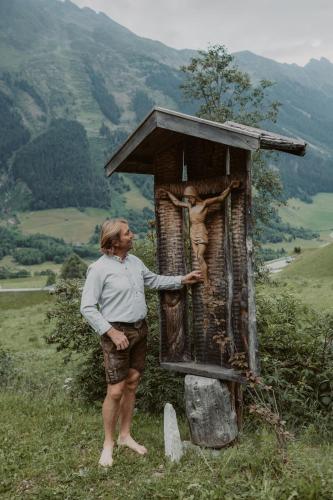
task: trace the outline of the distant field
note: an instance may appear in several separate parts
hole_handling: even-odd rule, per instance
[[[94,208],[87,208],[82,212],[75,208],[66,208],[62,209],[53,209],[30,212],[23,212],[18,215],[21,222],[20,227],[25,234],[33,234],[39,232],[51,236],[62,238],[69,243],[87,243],[92,235],[96,225],[101,223],[110,215],[110,211]]]
[[[0,288],[5,288],[3,289],[9,288],[13,289],[20,288],[43,288],[46,284],[47,276],[33,276],[24,278],[4,279],[0,279]]]
[[[87,243],[92,235],[96,225],[101,224],[105,219],[111,215],[109,210],[93,208],[87,208],[80,212],[77,208],[65,208],[61,209],[52,209],[19,213],[20,227],[23,233],[28,234],[34,234],[38,232],[47,235],[64,239],[67,243]],[[153,209],[151,202],[144,197],[132,181],[125,179],[130,186],[131,190],[124,194],[127,208],[141,211],[146,207]]]
[[[288,200],[288,206],[280,208],[279,212],[284,221],[288,222],[293,225],[300,226],[320,232],[333,232],[333,193],[319,193],[313,197],[313,203],[305,203],[297,199],[291,198],[293,199]]]
[[[0,259],[0,267],[4,267],[14,269],[12,268],[19,269],[25,269],[33,274],[36,272],[38,272],[49,269],[57,273],[60,269],[62,264],[57,264],[53,262],[45,262],[40,264],[28,265],[21,265],[16,262],[11,256],[7,255],[2,259]]]
[[[296,239],[290,242],[269,243],[263,246],[270,248],[279,249],[283,247],[288,253],[292,253],[295,247],[299,246],[303,249],[317,248],[333,241],[333,193],[321,193],[313,196],[313,203],[308,204],[293,198],[288,200],[287,206],[279,208],[279,213],[283,221],[297,227],[301,226],[319,233],[320,237],[312,240]]]
[[[319,310],[333,312],[333,243],[322,248],[316,249],[308,250],[303,253],[292,263],[273,277],[280,283],[287,283],[299,297],[307,304]]]

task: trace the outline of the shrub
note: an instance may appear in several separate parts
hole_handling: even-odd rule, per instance
[[[63,279],[75,279],[84,278],[86,274],[87,269],[87,265],[77,254],[73,253],[66,260],[63,265],[61,269],[60,276]]]
[[[259,288],[257,292],[257,320],[262,374],[266,383],[273,386],[279,410],[282,414],[295,428],[311,422],[329,420],[329,415],[332,409],[333,397],[333,352],[332,348],[333,332],[333,315],[318,313],[304,305],[288,290],[280,291],[273,286],[272,294],[267,294],[268,288]]]
[[[55,284],[56,280],[56,273],[54,272],[52,272],[47,274],[47,278],[45,286],[50,286],[54,284]]]
[[[14,258],[19,264],[24,265],[28,265],[39,264],[43,262],[44,261],[44,257],[42,252],[38,249],[34,248],[18,248],[13,252],[13,256]]]
[[[23,278],[31,276],[31,273],[25,269],[12,269],[0,266],[0,279],[6,279]]]

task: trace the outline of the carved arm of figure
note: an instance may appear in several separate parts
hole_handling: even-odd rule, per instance
[[[179,200],[178,198],[168,191],[164,189],[160,189],[159,192],[161,194],[167,194],[169,198],[174,205],[179,207],[188,208],[188,204]]]
[[[204,204],[206,207],[211,205],[215,203],[220,203],[230,194],[233,189],[236,189],[240,187],[241,183],[241,182],[237,180],[233,180],[230,184],[221,194],[215,197],[209,198],[208,197],[205,201],[204,199]]]

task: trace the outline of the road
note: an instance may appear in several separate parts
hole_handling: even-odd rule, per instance
[[[274,261],[267,261],[265,265],[267,269],[268,269],[270,273],[275,273],[279,272],[284,268],[289,265],[291,261],[290,259],[294,260],[293,258],[289,257],[283,257],[283,258],[272,260]]]

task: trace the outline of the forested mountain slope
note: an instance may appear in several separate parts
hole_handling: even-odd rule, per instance
[[[110,203],[108,184],[103,177],[103,164],[110,154],[151,108],[154,104],[195,114],[196,104],[184,103],[179,86],[183,78],[178,68],[189,60],[194,51],[172,49],[160,43],[139,37],[103,14],[98,14],[87,8],[81,9],[69,1],[49,0],[0,0],[0,202],[16,208],[33,208],[95,205],[106,208]],[[280,155],[275,162],[282,173],[288,195],[297,195],[303,198],[320,191],[333,191],[332,145],[330,137],[333,127],[333,88],[332,84],[333,66],[328,60],[312,61],[304,68],[279,63],[246,52],[236,54],[241,68],[251,73],[254,79],[269,78],[277,82],[272,91],[272,98],[283,102],[277,126],[267,125],[284,133],[304,137],[310,144],[309,154],[303,159]],[[113,177],[113,198],[126,189],[126,178]],[[147,194],[149,187],[136,178],[136,183]],[[52,197],[45,185],[46,178],[53,187]]]
[[[304,199],[318,192],[333,192],[333,186],[333,64],[325,58],[318,60],[311,59],[308,64],[303,67],[292,64],[284,64],[261,57],[248,52],[240,52],[236,56],[239,66],[250,74],[253,79],[267,78],[277,83],[272,89],[271,95],[282,103],[277,124],[269,127],[286,135],[299,136],[308,142],[309,146],[306,156],[302,158],[298,158],[287,155],[280,155],[277,164],[281,172],[287,196],[297,196]]]

